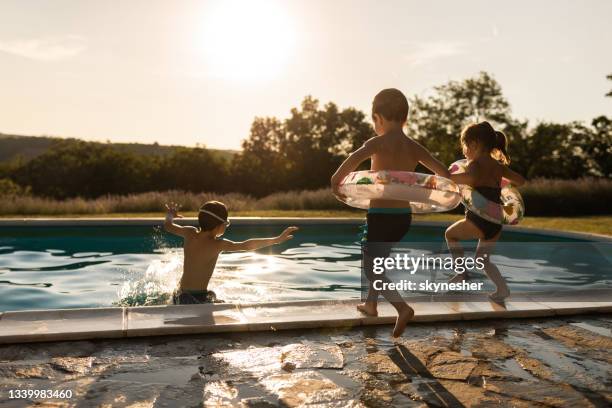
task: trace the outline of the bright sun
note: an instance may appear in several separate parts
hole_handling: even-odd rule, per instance
[[[204,46],[207,69],[213,76],[234,80],[245,80],[249,81],[274,78],[283,71],[293,51],[295,40],[295,30],[281,3],[276,1],[234,0],[226,0],[215,4],[211,7],[206,16],[204,30]]]

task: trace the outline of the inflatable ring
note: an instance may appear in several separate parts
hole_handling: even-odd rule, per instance
[[[518,224],[523,217],[524,213],[524,203],[521,195],[517,189],[513,186],[508,179],[502,177],[501,184],[501,204],[490,201],[472,187],[467,185],[460,185],[461,195],[461,199],[463,206],[485,220],[498,224],[506,224],[513,225]],[[464,159],[454,162],[449,169],[452,175],[465,172],[468,161]]]
[[[378,199],[404,201],[410,202],[411,212],[418,213],[441,212],[451,210],[459,205],[461,198],[459,187],[449,179],[433,175],[401,171],[366,171],[351,172],[340,184],[338,191],[346,197],[341,200],[350,206],[363,209],[369,208],[370,200]]]

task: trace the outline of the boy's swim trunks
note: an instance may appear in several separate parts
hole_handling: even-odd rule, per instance
[[[211,303],[215,303],[219,302],[217,299],[216,294],[212,291],[194,291],[187,290],[178,292],[173,295],[173,304],[194,304]]]
[[[373,259],[379,257],[388,257],[391,250],[391,245],[382,246],[378,245],[368,245],[371,243],[387,243],[392,244],[401,241],[411,227],[412,216],[410,208],[369,208],[366,218],[367,222],[363,235],[362,244],[363,261],[362,265],[365,276],[370,282],[378,279],[389,284],[389,279],[384,273],[376,275],[373,272]],[[393,290],[384,290],[380,292],[388,302],[397,302],[402,300],[398,292]],[[376,300],[379,293],[370,289],[367,295],[373,295]]]
[[[366,229],[364,233],[365,242],[399,242],[408,231],[411,225],[412,217],[410,208],[372,208],[368,210],[366,218]]]

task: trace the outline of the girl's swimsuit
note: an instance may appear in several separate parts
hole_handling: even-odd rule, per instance
[[[470,220],[483,234],[485,239],[489,240],[496,236],[502,230],[502,225],[491,222],[482,218],[475,213],[469,210],[466,210],[466,219]],[[473,188],[484,197],[489,200],[496,203],[501,204],[501,187],[493,187],[482,186]]]

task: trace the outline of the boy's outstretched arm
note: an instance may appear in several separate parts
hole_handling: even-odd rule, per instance
[[[189,226],[181,226],[173,223],[174,218],[182,218],[182,216],[178,214],[178,205],[174,203],[170,203],[165,205],[167,211],[164,223],[164,229],[168,232],[185,238],[186,235],[190,233],[196,232],[196,228]]]
[[[450,173],[445,165],[434,157],[426,148],[419,144],[415,142],[418,147],[416,149],[417,157],[420,164],[421,164],[439,176],[448,178],[450,177]]]
[[[335,195],[340,195],[338,191],[340,182],[350,173],[356,169],[361,163],[370,157],[375,153],[376,143],[376,139],[369,139],[358,149],[353,152],[349,156],[338,168],[331,178],[331,184],[332,190]]]
[[[293,238],[292,233],[298,230],[298,227],[292,226],[285,229],[279,236],[270,238],[258,238],[250,239],[240,242],[236,242],[224,239],[221,246],[221,251],[227,252],[240,251],[252,251],[261,248],[282,243]]]

